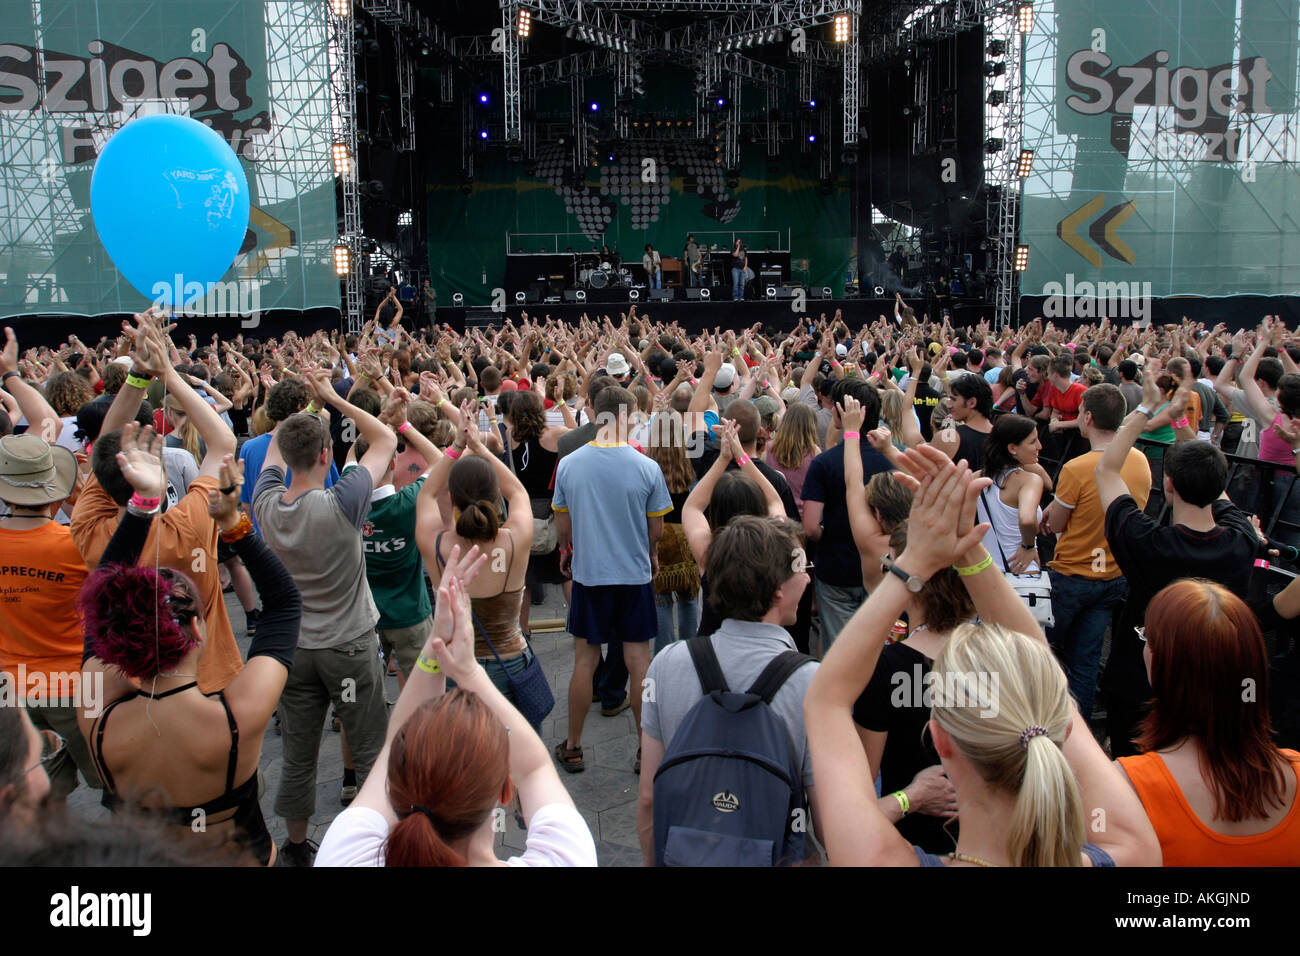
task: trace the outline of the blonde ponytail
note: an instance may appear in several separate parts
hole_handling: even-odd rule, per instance
[[[964,624],[953,633],[934,666],[934,718],[954,740],[989,785],[1016,795],[1008,836],[1007,857],[1017,866],[1082,866],[1081,846],[1085,838],[1084,812],[1076,780],[1062,750],[1073,713],[1065,675],[1044,643],[994,624]]]

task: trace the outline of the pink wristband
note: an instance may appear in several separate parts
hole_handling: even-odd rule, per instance
[[[861,439],[860,431],[853,430],[855,431],[845,431],[842,437],[845,439]]]
[[[412,426],[410,422],[406,420],[397,430],[398,435],[404,435]]]
[[[462,456],[462,452],[457,450],[453,447],[448,447],[444,453],[447,457],[455,460]]]
[[[737,465],[741,467],[752,463],[751,457],[746,454],[736,460]]]
[[[134,492],[129,501],[129,505],[138,509],[146,511],[151,511],[157,509],[160,505],[161,498],[145,498]]]
[[[1185,428],[1190,427],[1188,419],[1185,415],[1184,417],[1179,420],[1172,423],[1173,427],[1178,428]]]

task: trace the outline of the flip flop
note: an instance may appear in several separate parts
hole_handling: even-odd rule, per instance
[[[585,768],[582,747],[578,747],[570,749],[566,747],[567,741],[562,741],[556,745],[555,752],[556,757],[561,766],[566,772],[573,773],[582,772]]]

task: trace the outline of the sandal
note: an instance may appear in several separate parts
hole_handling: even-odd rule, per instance
[[[556,745],[555,752],[556,757],[561,766],[566,772],[573,773],[582,772],[585,768],[581,746],[571,749],[566,747],[567,741],[562,741]]]
[[[639,776],[641,772],[641,747],[638,747],[637,755],[634,766],[634,773]]]

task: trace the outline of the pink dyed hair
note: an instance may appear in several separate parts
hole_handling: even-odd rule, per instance
[[[173,669],[198,642],[183,626],[189,620],[203,617],[197,588],[187,576],[172,569],[117,565],[99,566],[88,578],[81,589],[77,602],[91,653],[105,663],[117,667],[130,678],[142,679]]]

